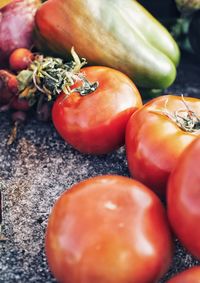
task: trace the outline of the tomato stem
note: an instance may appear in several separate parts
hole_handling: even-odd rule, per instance
[[[71,91],[73,92],[77,92],[80,93],[81,96],[84,96],[90,94],[90,93],[95,91],[98,88],[99,84],[98,82],[91,83],[83,76],[82,75],[81,79],[83,83],[83,85],[77,88],[75,88]]]
[[[199,133],[200,129],[200,118],[195,112],[190,109],[182,94],[182,101],[185,107],[184,109],[179,109],[172,113],[169,112],[167,108],[168,99],[167,101],[166,99],[165,107],[165,111],[164,109],[163,114],[170,118],[173,122],[175,122],[178,127],[187,132],[195,133],[195,134]]]
[[[98,86],[97,82],[92,83],[88,82],[84,76],[84,74],[80,72],[80,69],[87,63],[85,59],[80,60],[80,59],[72,47],[71,53],[73,60],[68,63],[59,58],[50,57],[46,57],[42,55],[38,54],[35,56],[35,60],[30,64],[27,70],[23,70],[19,73],[17,77],[19,84],[19,97],[28,99],[32,105],[36,103],[42,94],[46,101],[50,101],[54,100],[63,91],[67,96],[71,93],[76,91],[80,93],[80,95],[86,95],[96,90]],[[70,88],[78,81],[82,82],[82,86],[72,89]]]

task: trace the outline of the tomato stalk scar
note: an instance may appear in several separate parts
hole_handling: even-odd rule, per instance
[[[195,112],[190,109],[186,101],[185,100],[183,95],[181,95],[183,104],[184,104],[185,108],[186,109],[180,109],[174,112],[171,118],[180,128],[187,132],[197,133],[200,129],[200,119]]]
[[[165,103],[164,110],[160,111],[151,111],[153,112],[157,112],[166,116],[172,120],[179,128],[187,132],[190,132],[195,134],[199,134],[200,128],[200,118],[195,112],[190,109],[188,105],[183,96],[184,95],[181,95],[182,101],[185,107],[184,109],[179,109],[171,113],[167,108],[168,99],[166,99]]]

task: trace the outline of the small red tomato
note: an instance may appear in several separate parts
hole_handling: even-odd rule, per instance
[[[195,256],[200,260],[200,227],[198,223],[200,223],[200,173],[199,169],[200,165],[200,138],[198,138],[184,151],[179,160],[169,179],[167,194],[168,212],[169,219],[173,229],[175,233],[185,247]]]
[[[168,281],[166,282],[169,283],[200,283],[200,266],[198,266],[189,269],[179,274]]]
[[[124,74],[116,70],[110,68],[97,66],[95,67],[91,67],[83,68],[82,71],[89,82],[98,82],[99,85],[95,91],[82,97],[79,92],[72,92],[67,98],[63,92],[55,102],[53,107],[52,116],[53,122],[55,127],[64,140],[65,140],[75,148],[81,152],[93,154],[103,154],[115,150],[124,144],[125,132],[126,125],[132,113],[138,108],[142,106],[142,102],[141,97],[137,89],[131,80]]]
[[[28,67],[32,61],[33,61],[34,57],[33,53],[28,49],[24,48],[17,48],[19,49],[15,49],[11,54],[9,58],[9,64],[11,69],[15,71],[20,71],[28,68]]]
[[[49,265],[54,275],[59,282],[66,283],[137,283],[155,283],[167,270],[171,261],[172,249],[171,236],[169,230],[165,211],[158,197],[150,190],[142,184],[130,178],[119,176],[100,176],[86,180],[75,185],[61,196],[56,203],[49,218],[46,235],[46,253]]]
[[[135,113],[131,117],[127,125],[126,136],[126,148],[128,165],[131,175],[152,189],[161,196],[165,196],[168,178],[180,155],[191,142],[200,136],[200,128],[198,116],[200,118],[200,99],[190,98],[189,97],[183,98],[179,96],[167,95],[155,98],[142,107]]]

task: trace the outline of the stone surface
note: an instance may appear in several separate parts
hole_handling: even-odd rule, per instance
[[[6,146],[6,142],[11,127],[8,114],[4,114],[0,113],[0,174],[1,188],[4,196],[3,221],[3,233],[8,240],[4,242],[0,242],[0,283],[27,282],[56,282],[50,273],[47,264],[44,253],[44,235],[49,213],[55,201],[65,189],[78,182],[89,177],[104,174],[116,174],[129,176],[125,155],[125,151],[123,147],[117,151],[104,156],[93,156],[80,154],[65,143],[57,134],[52,125],[42,123],[30,118],[28,123],[24,127],[20,129],[18,137],[14,145],[10,147]],[[184,57],[179,68],[177,80],[169,90],[173,93],[199,97],[200,85],[199,79],[200,65],[192,58]],[[175,243],[175,254],[173,263],[171,268],[164,279],[159,282],[163,283],[174,274],[198,263],[191,255],[186,252],[176,240]]]

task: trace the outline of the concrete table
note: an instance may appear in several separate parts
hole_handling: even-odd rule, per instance
[[[9,115],[0,113],[0,178],[4,201],[3,216],[4,220],[3,233],[8,240],[4,242],[0,242],[0,283],[29,282],[56,282],[50,273],[47,264],[44,253],[44,235],[49,213],[55,201],[65,189],[78,182],[89,177],[104,174],[116,174],[129,176],[124,147],[113,153],[103,156],[93,156],[81,154],[65,143],[58,135],[54,129],[53,125],[39,122],[32,118],[29,121],[20,131],[17,139],[14,145],[10,147],[6,147],[6,141],[10,131]],[[178,75],[176,81],[168,91],[178,94],[182,94],[196,97],[200,97],[200,62],[196,62],[195,58],[184,55],[181,65],[178,70]],[[161,282],[163,283],[174,274],[198,263],[194,258],[183,249],[177,240],[175,240],[175,255],[172,267]]]

